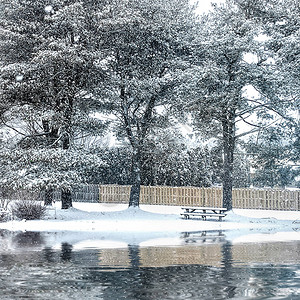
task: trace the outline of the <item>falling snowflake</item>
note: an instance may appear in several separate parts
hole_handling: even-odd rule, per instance
[[[52,6],[51,5],[47,5],[45,8],[45,12],[49,14],[54,12],[54,10]]]

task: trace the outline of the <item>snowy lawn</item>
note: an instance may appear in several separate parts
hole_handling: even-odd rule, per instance
[[[235,209],[227,214],[223,221],[219,221],[216,219],[208,219],[206,222],[201,219],[192,219],[188,220],[182,219],[180,215],[181,210],[180,206],[141,205],[140,208],[128,208],[127,204],[74,203],[73,208],[66,210],[60,209],[61,203],[57,202],[55,206],[48,209],[47,217],[43,220],[25,221],[12,221],[5,223],[0,223],[0,228],[7,229],[15,231],[20,230],[25,231],[45,231],[49,232],[68,231],[118,232],[162,232],[166,233],[217,230],[246,229],[269,228],[279,231],[289,230],[293,229],[299,235],[296,229],[300,227],[300,212],[276,211]]]
[[[73,244],[73,249],[94,248],[123,248],[129,245],[138,245],[142,247],[157,246],[171,246],[184,245],[183,233],[189,232],[193,234],[199,232],[207,231],[225,232],[226,239],[234,243],[264,242],[275,241],[300,241],[300,212],[274,211],[248,210],[233,210],[221,221],[212,219],[204,221],[200,219],[185,220],[180,217],[181,208],[174,206],[143,205],[139,208],[128,208],[128,205],[120,204],[80,203],[75,203],[73,208],[66,210],[60,210],[61,203],[56,203],[54,207],[48,209],[47,216],[44,220],[20,221],[15,220],[0,224],[0,229],[6,229],[12,231],[34,231],[43,232],[50,247],[56,246],[61,247],[61,242]]]

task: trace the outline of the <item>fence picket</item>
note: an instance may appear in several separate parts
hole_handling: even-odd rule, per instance
[[[197,187],[176,187],[154,186],[141,186],[140,203],[143,204],[169,205],[188,206],[205,206],[222,207],[222,188],[216,187],[209,188]],[[233,207],[236,208],[287,210],[300,210],[300,191],[295,191],[263,189],[257,189],[244,188],[240,189],[233,189]],[[124,203],[128,202],[131,186],[101,185],[99,187],[99,201],[102,202]]]
[[[218,187],[212,187],[208,188],[200,187],[177,187],[155,186],[141,186],[140,197],[140,204],[170,205],[187,206],[205,206],[222,207],[222,188]],[[300,190],[290,191],[292,190],[268,189],[258,189],[243,188],[239,189],[234,189],[232,194],[233,208],[252,209],[295,210],[300,212]],[[123,203],[128,203],[130,194],[131,186],[127,185],[122,186],[116,185],[83,185],[74,188],[72,191],[72,201],[77,202]],[[20,191],[9,194],[9,196],[5,195],[6,199],[17,200],[22,199],[35,200],[43,200],[43,193],[24,191]],[[55,190],[52,198],[56,201],[60,201],[61,194],[61,190]],[[4,193],[2,195],[0,190],[0,199],[4,197]]]

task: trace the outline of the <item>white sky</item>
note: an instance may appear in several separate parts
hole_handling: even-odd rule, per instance
[[[226,1],[224,0],[198,0],[199,6],[198,12],[200,13],[209,11],[211,9],[211,5],[212,1],[214,3],[222,3]],[[197,0],[191,0],[191,3],[195,3]]]

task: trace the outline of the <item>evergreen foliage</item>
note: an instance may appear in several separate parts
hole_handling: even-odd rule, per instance
[[[224,206],[231,209],[231,187],[256,186],[284,186],[296,181],[299,174],[299,87],[299,34],[300,30],[299,6],[295,0],[227,0],[224,4],[214,5],[214,10],[198,18],[188,0],[175,0],[83,1],[69,0],[63,1],[3,0],[0,4],[0,186],[3,190],[31,189],[44,190],[50,204],[53,189],[62,188],[63,209],[71,206],[71,188],[78,183],[115,183],[132,185],[129,205],[138,206],[140,185],[190,185],[199,186],[224,185]],[[186,138],[179,133],[178,122],[184,123],[191,119],[195,130],[200,137],[194,145],[188,145]],[[105,137],[108,133],[118,141],[115,147],[105,147]],[[250,180],[250,163],[255,172]],[[250,130],[240,131],[246,125]],[[249,141],[243,138],[251,134]]]
[[[284,72],[277,63],[278,55],[268,47],[270,41],[258,38],[262,33],[266,34],[263,22],[266,18],[275,18],[268,13],[274,9],[274,3],[269,3],[266,7],[262,6],[263,1],[245,1],[227,0],[225,4],[216,6],[210,14],[202,18],[199,28],[199,33],[195,53],[198,58],[197,64],[187,74],[186,80],[192,93],[187,107],[186,103],[181,104],[194,114],[195,125],[207,134],[211,134],[221,139],[223,146],[223,205],[230,210],[232,206],[233,170],[235,150],[239,139],[247,134],[253,133],[283,119],[293,122],[289,111],[294,108],[297,100],[290,98],[291,93],[285,89]],[[238,130],[242,123],[251,127],[247,133],[239,133]],[[255,90],[255,95],[248,93]],[[178,92],[182,93],[179,87]]]

